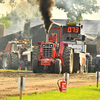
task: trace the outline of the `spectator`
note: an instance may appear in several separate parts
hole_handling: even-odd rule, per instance
[[[25,45],[22,45],[20,51],[20,56],[21,60],[23,60],[28,56],[24,55],[23,56],[23,52],[27,51],[26,47],[25,49]]]

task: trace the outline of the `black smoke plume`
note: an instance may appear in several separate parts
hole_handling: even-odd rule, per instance
[[[37,0],[37,1],[39,4],[39,9],[41,13],[42,17],[42,19],[44,22],[45,29],[47,33],[48,33],[51,26],[53,22],[51,19],[52,15],[51,11],[55,3],[54,0]]]

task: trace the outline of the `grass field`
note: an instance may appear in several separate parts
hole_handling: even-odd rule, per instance
[[[33,72],[30,70],[17,70],[5,69],[0,69],[0,71],[10,71],[21,72]]]
[[[97,89],[96,85],[92,85],[94,86],[87,86],[81,87],[71,88],[67,89],[67,92],[66,93],[62,93],[58,91],[52,91],[44,93],[39,94],[38,92],[38,94],[24,95],[23,94],[22,100],[100,100],[100,84],[98,88]],[[19,97],[9,97],[11,98],[4,99],[0,99],[1,100],[19,100]]]
[[[5,69],[0,69],[0,71],[12,71],[25,72],[33,72],[31,70],[25,71],[27,70],[17,70]],[[85,74],[97,74],[95,73],[82,73]]]
[[[97,74],[95,73],[82,73],[85,74]]]

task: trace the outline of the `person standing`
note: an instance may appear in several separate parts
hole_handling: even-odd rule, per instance
[[[23,60],[28,56],[24,55],[23,56],[23,52],[27,51],[26,47],[25,49],[25,45],[22,45],[20,51],[20,56],[21,60]]]

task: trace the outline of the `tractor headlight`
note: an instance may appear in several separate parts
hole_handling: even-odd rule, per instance
[[[45,44],[42,44],[42,47],[45,47]]]
[[[53,44],[50,44],[50,47],[53,47]]]

